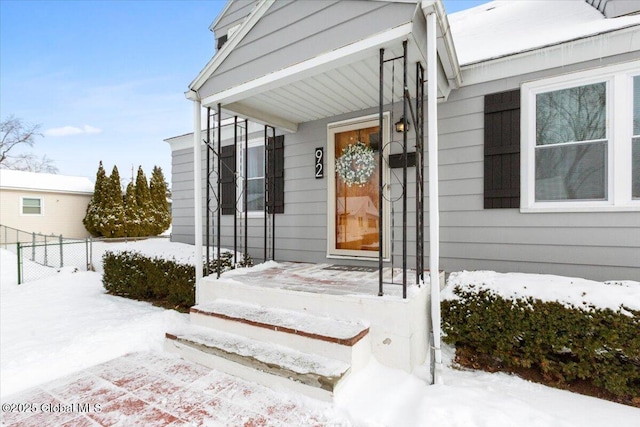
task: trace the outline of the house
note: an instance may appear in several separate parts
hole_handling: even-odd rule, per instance
[[[93,194],[94,186],[90,180],[84,177],[70,176],[0,169],[0,225],[28,232],[48,235],[52,234],[69,238],[84,238],[89,236],[82,222],[89,202]]]
[[[393,267],[403,270],[402,286],[406,286],[408,269],[415,269],[418,283],[426,266],[432,283],[440,281],[438,272],[478,269],[553,274],[597,279],[640,279],[640,13],[640,3],[621,0],[529,1],[496,1],[448,16],[440,0],[307,1],[230,1],[211,26],[219,49],[190,85],[186,95],[194,105],[194,134],[170,140],[173,158],[174,240],[195,243],[197,252],[203,243],[247,251],[254,259],[368,267],[379,270],[379,296],[387,292],[383,269]],[[430,333],[436,365],[439,361],[439,287],[433,285],[417,311],[406,309],[401,317],[411,319],[391,332],[374,313],[360,313],[371,326],[372,354],[385,364],[410,370],[430,356],[423,348]],[[221,294],[225,278],[197,278],[197,298],[200,304],[229,296]],[[343,231],[344,224],[359,227],[361,218],[368,238],[356,238],[358,230]],[[325,313],[336,316],[356,308],[331,309],[324,303]],[[411,330],[416,321],[431,318],[428,329]],[[394,358],[396,353],[410,354],[409,359]],[[360,305],[374,304],[371,299],[362,299]],[[297,305],[307,311],[312,302]],[[264,304],[279,304],[275,297]]]
[[[485,269],[579,276],[599,280],[640,278],[638,255],[640,236],[640,192],[637,142],[630,142],[637,133],[637,99],[638,7],[637,2],[611,0],[555,2],[493,2],[447,16],[439,6],[437,19],[450,37],[438,36],[438,51],[449,52],[448,64],[439,59],[439,101],[437,105],[440,185],[440,267],[446,271]],[[230,2],[212,26],[221,48],[191,86],[205,104],[215,109],[219,101],[224,112],[259,123],[272,124],[285,140],[284,212],[276,228],[277,260],[324,262],[332,251],[326,247],[332,217],[325,212],[335,155],[327,150],[331,125],[377,114],[377,64],[360,62],[357,43],[376,42],[388,28],[415,39],[416,2],[398,1],[314,2],[316,7],[303,3]],[[600,138],[590,146],[566,141],[568,134],[542,144],[535,113],[551,115],[554,101],[591,89],[607,99],[600,104]],[[173,239],[194,244],[192,142],[186,134],[181,145],[172,144],[174,207]],[[316,179],[314,149],[324,147],[324,178]],[[256,126],[250,130],[250,145],[263,144],[263,130]],[[567,117],[547,126],[549,133],[556,132],[572,119]],[[385,104],[385,113],[393,114],[394,123],[403,115],[397,98],[394,112]],[[320,16],[346,16],[329,29]],[[232,143],[231,129],[223,127],[223,145]],[[228,245],[231,233],[223,226],[223,245]],[[578,85],[593,78],[601,82],[595,86]],[[249,226],[263,227],[260,220],[250,217]],[[304,245],[295,235],[304,229]],[[230,224],[231,216],[223,215],[223,225]],[[262,252],[259,238],[252,250]],[[577,87],[564,92],[547,89]],[[256,237],[263,231],[255,229],[249,234]],[[401,90],[396,81],[396,99]]]

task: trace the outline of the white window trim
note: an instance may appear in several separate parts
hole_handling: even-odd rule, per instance
[[[244,194],[243,190],[244,180],[244,166],[242,157],[242,153],[245,148],[245,144],[244,141],[238,144],[236,155],[237,162],[236,167],[238,179],[236,181],[236,190],[238,195],[236,202],[237,207],[236,211],[239,218],[244,218]],[[258,146],[265,147],[265,142],[264,138],[255,138],[248,141],[248,148],[252,148]],[[247,211],[247,218],[264,218],[264,209],[259,211]],[[266,181],[266,163],[264,167],[265,174],[264,178]]]
[[[43,197],[31,196],[21,196],[20,199],[20,208],[19,206],[21,216],[28,216],[32,217],[37,216],[44,216],[44,199]],[[40,213],[36,214],[24,213],[24,199],[36,199],[40,201]]]
[[[633,97],[632,93],[633,77],[640,75],[640,60],[524,83],[521,90],[522,101],[521,116],[522,135],[521,142],[521,213],[546,212],[595,212],[618,211],[640,211],[640,200],[632,199],[631,164],[631,155],[633,131],[632,120]],[[607,89],[607,154],[608,158],[607,169],[608,200],[600,201],[571,201],[535,202],[535,152],[536,130],[535,122],[536,104],[536,95],[540,93],[597,83],[606,81]]]
[[[379,115],[375,114],[327,124],[327,148],[326,152],[327,190],[327,258],[342,259],[377,260],[379,256],[379,252],[336,249],[335,234],[335,160],[334,156],[335,150],[335,134],[341,132],[378,125]],[[388,196],[383,198],[383,257],[386,261],[390,252],[390,205],[387,186],[385,190]],[[390,128],[390,113],[386,111],[383,115],[383,138],[382,145],[384,158],[387,159],[389,154]],[[383,161],[383,180],[388,183],[390,178],[390,172],[387,161]]]

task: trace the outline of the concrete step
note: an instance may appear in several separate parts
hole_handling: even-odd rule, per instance
[[[283,386],[316,398],[330,401],[338,386],[340,381],[344,379],[350,371],[350,365],[343,361],[299,351],[280,345],[258,341],[238,335],[219,331],[200,326],[192,325],[166,333],[165,350],[178,354],[189,360],[251,381],[255,381],[269,387]]]
[[[307,353],[320,354],[349,363],[353,370],[357,370],[368,362],[370,356],[369,329],[363,322],[343,320],[314,315],[298,311],[274,308],[223,299],[192,307],[190,315],[191,324],[207,327],[239,335],[264,342],[282,345]]]

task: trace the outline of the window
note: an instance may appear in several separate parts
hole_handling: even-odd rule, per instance
[[[241,176],[244,176],[244,159],[247,155],[247,171],[246,175],[247,189],[247,213],[255,212],[263,213],[265,208],[265,175],[264,140],[249,141],[248,156],[244,146],[240,147],[238,157],[239,161],[237,170],[240,171]],[[244,196],[239,199],[240,204],[239,211],[244,213]],[[238,180],[238,185],[243,186],[242,180]],[[239,188],[239,194],[243,194],[243,188]]]
[[[523,211],[638,210],[640,207],[640,166],[640,61],[631,63],[523,84],[522,90],[522,112],[523,134],[521,151],[523,171],[521,187]]]
[[[43,202],[41,198],[27,198],[25,197],[21,199],[21,211],[23,215],[42,215],[42,208]]]

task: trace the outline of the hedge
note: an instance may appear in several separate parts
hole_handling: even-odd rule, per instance
[[[599,308],[590,305],[583,309],[557,302],[546,302],[532,298],[505,299],[490,290],[466,289],[457,286],[453,292],[459,298],[442,301],[442,310],[444,341],[461,348],[465,347],[478,354],[487,356],[508,368],[535,368],[547,379],[568,384],[575,380],[585,380],[617,396],[636,398],[640,397],[640,311],[621,306],[617,311]]]
[[[113,252],[109,251],[103,255],[103,286],[111,294],[138,300],[155,302],[178,309],[187,310],[195,304],[195,269],[194,265],[179,262],[174,259],[169,260],[157,257],[151,258],[134,251]],[[219,260],[213,259],[209,264],[210,271],[216,271],[216,267],[220,264],[221,272],[227,271],[233,268],[232,252],[222,252]],[[252,266],[252,258],[246,257],[239,266]]]

